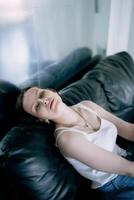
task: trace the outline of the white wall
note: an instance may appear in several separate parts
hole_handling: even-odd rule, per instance
[[[98,53],[103,55],[104,54],[105,56],[107,44],[108,38],[108,32],[109,24],[110,12],[111,0],[98,0],[98,11],[95,16],[96,16],[95,25],[95,40],[96,52],[94,53]]]
[[[130,29],[128,41],[128,51],[132,56],[134,60],[134,1],[132,1],[133,5],[132,5],[131,20],[130,25]]]
[[[92,49],[94,49],[94,31],[95,21],[94,4],[94,0],[39,0],[34,1],[33,18],[33,23],[35,31],[35,39],[38,46],[40,48],[39,53],[39,57],[47,58],[52,59],[59,59],[70,52],[70,50],[74,50],[75,48],[83,46],[87,46]]]
[[[99,53],[103,54],[105,51],[107,43],[107,39],[109,18],[109,12],[111,0],[27,0],[5,0],[7,1],[0,0],[0,11],[1,9],[0,18],[0,54],[0,70],[1,78],[17,83],[21,82],[24,78],[29,76],[31,63],[35,63],[38,66],[33,67],[37,69],[40,67],[40,62],[47,60],[58,60],[62,58],[78,47],[88,47],[92,50],[94,54]]]
[[[132,8],[133,3],[134,5],[134,1],[132,0],[111,0],[110,16],[109,27],[108,37],[107,48],[107,55],[113,54],[122,51],[128,51],[130,43],[132,43],[128,41],[132,41],[130,39],[130,28],[131,30],[131,36],[133,32],[132,24],[133,25],[131,22],[133,21],[132,12],[134,11]]]

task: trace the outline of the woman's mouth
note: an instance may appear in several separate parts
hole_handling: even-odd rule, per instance
[[[54,103],[54,99],[52,99],[50,103],[50,109],[52,109]]]

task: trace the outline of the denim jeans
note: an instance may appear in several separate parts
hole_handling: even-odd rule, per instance
[[[100,193],[102,197],[101,199],[108,200],[134,200],[134,178],[132,177],[125,176],[121,175],[119,175],[111,181],[107,183],[103,186],[97,189]],[[129,160],[134,161],[134,156],[130,155],[132,156],[126,156],[126,159]]]

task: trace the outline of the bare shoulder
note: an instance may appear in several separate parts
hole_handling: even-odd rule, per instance
[[[79,137],[79,138],[84,137],[83,135],[76,133],[72,131],[73,132],[69,131],[70,132],[67,131],[65,132],[63,133],[65,134],[60,135],[59,139],[58,140],[58,144],[61,148],[61,146],[64,147],[68,147],[72,144],[72,140],[74,142],[75,139]]]
[[[81,104],[84,105],[88,107],[92,107],[90,108],[94,109],[98,106],[98,107],[102,107],[96,104],[96,103],[90,100],[84,100],[80,102],[77,104]],[[75,108],[75,105],[74,106]],[[72,105],[72,107],[73,107],[73,106]]]
[[[85,101],[81,101],[81,105],[82,104],[86,106],[91,106],[89,105],[93,103],[93,102],[89,100],[83,100]]]
[[[65,133],[61,135],[58,140],[58,146],[61,152],[66,156],[70,156],[72,153],[72,151],[73,149],[78,147],[79,149],[80,142],[83,137],[84,139],[84,136],[80,134],[78,134],[74,132],[69,132],[71,131],[67,132],[68,131],[64,132]]]
[[[115,117],[114,116],[114,115],[101,106],[92,101],[91,101],[85,100],[87,101],[82,101],[81,103],[86,106],[91,108],[93,110],[102,118],[104,118],[111,121],[111,118]]]
[[[90,100],[85,100],[80,103],[92,109],[96,112],[101,112],[99,111],[103,112],[104,110],[101,106]]]

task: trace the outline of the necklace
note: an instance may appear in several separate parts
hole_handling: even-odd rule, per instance
[[[74,110],[80,117],[81,121],[85,122],[83,123],[85,124],[82,123],[77,124],[83,126],[85,126],[83,127],[92,129],[91,125],[90,125],[82,115],[78,110]]]
[[[79,124],[82,126],[89,129],[91,131],[96,131],[99,130],[95,128],[89,123],[87,121],[82,115],[80,112],[81,111],[76,110],[75,111],[80,117],[84,123],[85,124]]]

